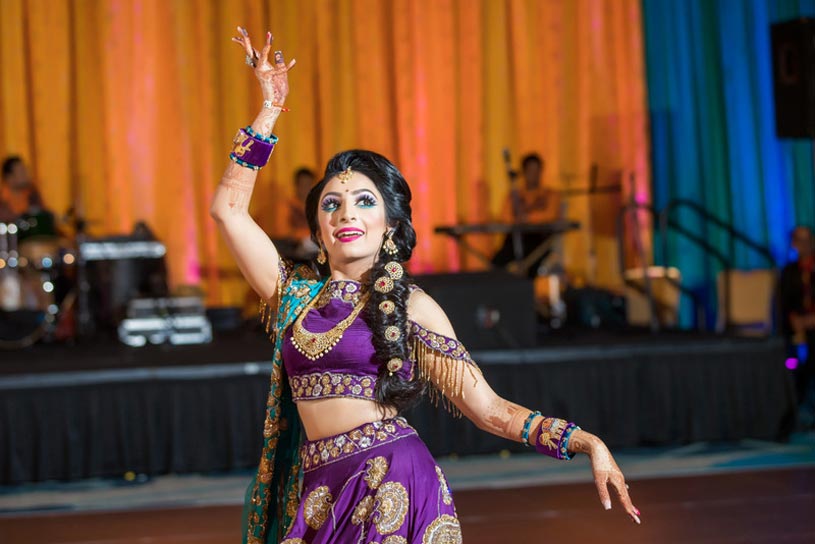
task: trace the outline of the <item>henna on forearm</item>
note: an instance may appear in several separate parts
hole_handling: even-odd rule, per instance
[[[252,129],[256,132],[268,138],[272,134],[274,126],[280,114],[281,108],[275,107],[271,109],[263,108],[251,125]]]
[[[256,172],[241,166],[235,163],[230,163],[227,168],[221,180],[221,188],[226,191],[227,202],[230,212],[248,212],[249,204],[253,191],[256,179]]]
[[[499,398],[492,402],[483,417],[483,429],[496,435],[518,442],[522,442],[522,432],[524,423],[530,412],[530,410],[514,403]],[[530,428],[534,429],[537,424],[543,419],[538,416],[533,421]]]

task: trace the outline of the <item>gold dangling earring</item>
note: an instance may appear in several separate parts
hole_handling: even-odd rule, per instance
[[[320,265],[324,265],[326,263],[327,259],[326,255],[324,251],[324,248],[321,244],[319,252],[316,259],[317,261]]]
[[[383,248],[386,253],[392,256],[396,255],[398,253],[398,249],[395,243],[392,238],[393,234],[393,229],[387,234],[387,238],[383,244]]]

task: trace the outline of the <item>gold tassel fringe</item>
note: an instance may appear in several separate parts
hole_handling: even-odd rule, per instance
[[[462,417],[461,412],[452,400],[457,398],[466,399],[466,394],[464,387],[464,373],[466,368],[475,382],[473,388],[478,381],[478,377],[481,373],[476,364],[471,360],[454,359],[428,346],[418,338],[414,337],[412,351],[419,370],[419,378],[430,385],[429,394],[431,400],[437,407],[440,399],[444,408],[455,417]]]

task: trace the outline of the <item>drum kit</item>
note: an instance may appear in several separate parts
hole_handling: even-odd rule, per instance
[[[0,349],[16,349],[28,346],[44,338],[63,339],[74,334],[72,310],[77,298],[77,242],[59,234],[53,215],[45,210],[22,215],[16,222],[0,223]]]

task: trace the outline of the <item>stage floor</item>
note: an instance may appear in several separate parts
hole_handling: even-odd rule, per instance
[[[643,524],[638,526],[624,514],[616,503],[611,511],[603,511],[592,484],[576,484],[453,492],[462,525],[463,541],[467,544],[500,544],[512,542],[548,542],[553,540],[591,544],[654,544],[737,544],[800,544],[815,542],[815,468],[798,468],[695,477],[647,479],[631,482],[631,494],[642,513]],[[185,544],[233,544],[239,539],[241,506],[235,505],[100,513],[40,513],[12,518],[0,518],[0,542],[11,544],[34,542],[41,544]]]

